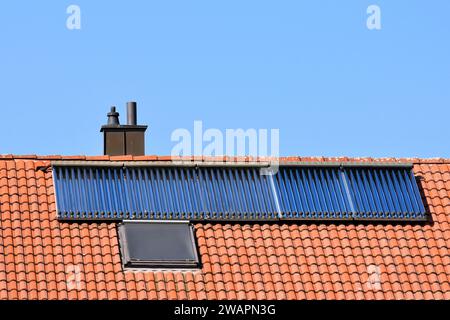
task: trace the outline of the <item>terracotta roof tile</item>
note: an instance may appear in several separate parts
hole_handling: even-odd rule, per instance
[[[0,156],[0,208],[1,212],[0,249],[0,299],[450,299],[450,257],[449,252],[450,226],[450,159],[367,159],[286,157],[280,161],[346,161],[415,162],[414,171],[423,178],[420,182],[433,222],[426,224],[312,224],[287,224],[195,223],[195,230],[202,266],[200,270],[188,271],[145,271],[141,272],[123,271],[115,223],[64,223],[56,220],[55,203],[51,169],[44,172],[37,168],[50,166],[52,160],[127,161],[170,161],[169,157],[146,156],[142,157],[109,157],[15,156]],[[217,161],[222,159],[200,159],[193,160]],[[256,160],[244,157],[242,161]]]

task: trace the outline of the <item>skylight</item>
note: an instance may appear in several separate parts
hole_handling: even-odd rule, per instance
[[[169,222],[171,223],[153,222],[126,221],[118,226],[118,231],[123,263],[124,267],[135,268],[148,268],[179,269],[194,268],[198,267],[199,261],[194,238],[192,226],[186,222]]]

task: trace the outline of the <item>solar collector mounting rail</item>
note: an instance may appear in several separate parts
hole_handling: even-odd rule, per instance
[[[125,219],[148,220],[233,220],[252,221],[290,219],[301,220],[423,220],[427,217],[411,165],[382,165],[304,164],[283,164],[275,175],[262,175],[260,166],[243,166],[161,165],[143,164],[139,165],[115,164],[111,166],[85,163],[53,164],[53,172],[58,218],[65,220],[121,220]]]

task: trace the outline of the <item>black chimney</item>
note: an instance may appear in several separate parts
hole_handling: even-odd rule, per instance
[[[116,155],[145,155],[145,133],[147,129],[147,125],[137,125],[137,109],[136,102],[127,102],[127,125],[120,125],[119,118],[119,114],[114,106],[111,107],[111,111],[107,114],[108,118],[108,123],[100,128],[104,135],[104,154],[113,156]]]

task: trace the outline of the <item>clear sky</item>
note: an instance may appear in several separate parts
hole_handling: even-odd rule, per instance
[[[192,0],[174,1],[28,1],[2,1],[0,10],[0,154],[102,154],[102,140],[99,130],[111,105],[116,105],[124,122],[126,100],[138,101],[139,122],[150,125],[146,145],[148,154],[169,154],[175,143],[170,140],[171,133],[178,128],[193,129],[194,120],[202,120],[205,128],[280,129],[281,155],[326,156],[389,156],[450,157],[450,1],[401,0],[389,1],[374,0],[336,1]],[[69,30],[66,26],[67,6],[77,4],[81,10],[81,30]],[[369,30],[366,25],[368,5],[377,4],[381,10],[381,30]]]

